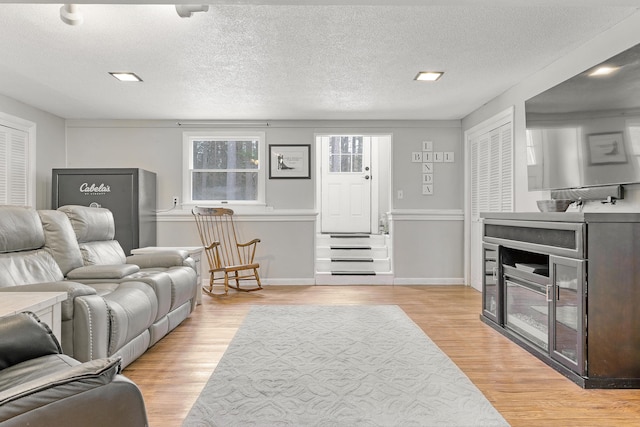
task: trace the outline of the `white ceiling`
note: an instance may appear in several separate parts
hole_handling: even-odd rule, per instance
[[[172,4],[80,4],[85,22],[79,26],[68,26],[59,19],[60,4],[0,4],[0,93],[68,119],[288,120],[307,119],[460,119],[519,82],[639,10],[638,0],[421,0],[288,0],[213,1],[208,12],[181,19]],[[419,70],[444,70],[444,78],[432,84],[412,80]],[[109,76],[108,71],[134,71],[144,83],[122,83]]]

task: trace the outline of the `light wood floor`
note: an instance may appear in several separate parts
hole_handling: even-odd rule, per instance
[[[480,321],[481,295],[473,289],[455,286],[267,286],[264,290],[252,293],[237,293],[231,289],[228,297],[211,297],[203,294],[203,302],[190,317],[137,360],[125,369],[124,374],[138,384],[144,395],[151,427],[175,427],[180,425],[220,359],[251,305],[262,304],[395,304],[400,306],[425,332],[465,373],[513,427],[524,426],[640,426],[640,390],[584,390],[493,330]]]

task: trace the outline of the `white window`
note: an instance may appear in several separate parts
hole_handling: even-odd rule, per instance
[[[34,206],[35,202],[34,173],[35,154],[33,144],[30,124],[24,126],[22,122],[16,123],[7,121],[0,117],[0,173],[0,204],[23,205],[29,205]]]
[[[184,132],[183,137],[184,176],[183,181],[183,202],[188,205],[201,205],[221,203],[238,204],[264,204],[265,175],[265,167],[263,163],[265,148],[264,133],[247,133],[237,134],[210,132]]]

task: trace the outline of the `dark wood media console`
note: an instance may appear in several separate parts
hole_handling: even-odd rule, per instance
[[[484,267],[482,320],[581,386],[587,388],[640,388],[640,213],[566,213],[483,213],[483,263]]]

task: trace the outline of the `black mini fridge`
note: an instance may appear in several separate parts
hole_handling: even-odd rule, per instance
[[[156,245],[156,173],[141,169],[128,168],[72,169],[52,169],[52,208],[56,209],[61,206],[68,205],[80,205],[106,208],[112,211],[115,223],[115,238],[123,248],[127,256],[131,254],[131,250],[136,248]]]

